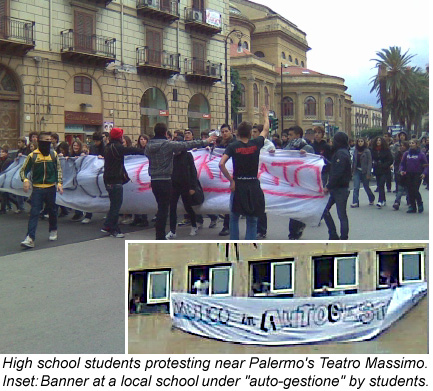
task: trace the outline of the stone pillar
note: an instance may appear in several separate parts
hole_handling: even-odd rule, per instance
[[[255,82],[255,78],[251,77],[247,79],[246,94],[246,118],[242,120],[245,120],[253,123],[254,119],[254,91],[253,86]]]
[[[295,124],[301,126],[302,128],[302,120],[304,116],[304,106],[302,96],[302,92],[296,92],[296,97],[294,102],[295,108],[294,106],[295,112]]]
[[[325,94],[321,92],[319,94],[318,102],[318,106],[317,110],[318,118],[319,121],[325,121],[324,102],[325,98]]]

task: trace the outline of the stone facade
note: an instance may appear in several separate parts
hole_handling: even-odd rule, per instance
[[[239,71],[241,82],[245,89],[245,105],[240,107],[237,121],[246,120],[256,124],[262,122],[260,115],[260,107],[266,103],[275,111],[279,120],[279,132],[296,124],[302,127],[305,131],[312,128],[313,124],[318,123],[340,129],[351,135],[350,111],[352,102],[350,95],[345,93],[347,88],[342,78],[323,74],[307,69],[307,53],[310,49],[307,43],[306,34],[294,24],[265,6],[246,0],[231,0],[230,5],[230,27],[242,32],[244,36],[241,40],[249,42],[249,50],[244,50],[240,53],[233,49],[231,53],[231,65]],[[315,112],[306,112],[306,100],[312,98],[315,103]],[[254,99],[255,89],[257,85],[258,99]],[[267,100],[265,86],[270,96]],[[281,96],[285,103],[282,109]]]
[[[224,84],[215,80],[185,80],[185,60],[193,57],[193,41],[201,41],[204,46],[204,60],[224,66],[224,35],[228,30],[229,12],[228,1],[204,0],[204,8],[214,10],[221,15],[222,24],[220,33],[207,34],[187,28],[185,24],[185,8],[192,7],[192,0],[180,0],[179,5],[179,20],[169,23],[137,13],[137,0],[92,1],[60,0],[39,1],[35,0],[9,0],[7,10],[10,18],[35,22],[35,44],[33,49],[22,55],[9,52],[0,45],[0,70],[10,74],[16,84],[15,101],[19,101],[16,130],[7,128],[8,124],[0,124],[0,138],[4,140],[28,135],[31,130],[57,132],[62,140],[67,132],[76,135],[89,135],[95,130],[102,130],[104,122],[111,122],[125,130],[125,134],[136,140],[138,135],[143,132],[140,103],[145,92],[150,88],[157,88],[164,94],[167,106],[169,130],[188,128],[188,106],[194,94],[201,94],[207,101],[210,109],[202,126],[213,129],[224,121]],[[62,43],[62,35],[77,27],[75,18],[78,11],[93,18],[93,34],[97,37],[102,37],[102,46],[115,37],[115,61],[109,64],[95,65],[85,57],[77,58],[72,62],[62,57],[65,47]],[[147,44],[148,31],[158,31],[162,33],[162,50],[180,55],[180,74],[173,77],[166,73],[148,72],[137,73],[136,49]],[[77,75],[91,80],[91,95],[74,93],[74,80]],[[10,97],[0,91],[0,107],[5,107]],[[15,38],[0,36],[0,44],[7,44]],[[72,120],[66,120],[65,112],[73,112]],[[177,94],[177,100],[173,100],[173,94]],[[77,125],[72,124],[77,117]],[[5,136],[13,133],[14,137]]]
[[[380,108],[375,107],[363,104],[352,104],[352,115],[351,119],[352,123],[352,128],[356,136],[359,136],[360,132],[367,129],[376,128],[382,128],[382,113]]]

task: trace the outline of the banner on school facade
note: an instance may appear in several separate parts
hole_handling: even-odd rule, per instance
[[[288,151],[278,150],[273,154],[263,151],[260,156],[259,177],[265,196],[267,213],[294,218],[312,225],[318,225],[329,196],[324,195],[321,179],[321,171],[324,163],[321,157],[310,154],[302,155],[297,151]],[[104,160],[93,156],[85,156],[77,158],[60,158],[63,172],[64,195],[58,194],[56,202],[60,205],[83,211],[105,213],[109,208],[109,200],[103,181]],[[215,149],[212,153],[204,148],[193,152],[199,179],[205,193],[205,202],[200,206],[195,208],[196,212],[204,214],[213,213],[228,213],[230,195],[229,182],[222,174],[218,165],[224,149]],[[151,189],[147,158],[143,156],[126,156],[125,166],[132,181],[124,185],[124,196],[121,213],[130,214],[154,213],[158,209]],[[23,192],[19,171],[24,161],[24,157],[20,157],[4,173],[0,174],[0,190],[20,195],[30,195]],[[232,172],[231,158],[227,164],[228,171]],[[180,200],[179,206],[181,214],[182,205]]]
[[[402,287],[362,293],[334,296],[303,298],[284,298],[224,297],[206,296],[172,292],[170,310],[173,325],[187,332],[224,341],[247,344],[278,345],[329,342],[343,342],[368,340],[376,336],[396,321],[418,302],[427,292],[427,283],[413,283]]]

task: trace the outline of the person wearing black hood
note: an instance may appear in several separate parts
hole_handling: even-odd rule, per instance
[[[324,214],[324,219],[328,228],[329,240],[348,240],[349,224],[347,214],[347,202],[349,195],[349,185],[351,177],[351,162],[349,150],[348,137],[344,132],[337,132],[333,139],[333,154],[328,182],[324,190],[325,194],[331,194]],[[336,227],[330,212],[331,207],[336,203],[337,213],[340,223],[340,229],[341,233],[340,238],[337,233]]]

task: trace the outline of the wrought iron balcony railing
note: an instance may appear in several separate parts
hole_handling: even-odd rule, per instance
[[[150,66],[158,68],[162,68],[178,72],[180,71],[180,54],[168,52],[164,50],[153,50],[147,46],[142,47],[138,47],[136,50],[136,54],[137,66]]]
[[[0,19],[0,39],[14,41],[22,43],[29,45],[35,45],[35,22],[31,21],[23,20],[6,16],[2,16]]]
[[[78,52],[91,54],[97,56],[101,56],[115,59],[116,55],[116,38],[110,38],[94,35],[88,35],[77,33],[72,29],[61,31],[61,52]]]
[[[156,10],[162,11],[174,15],[179,15],[178,6],[178,1],[168,0],[137,0],[137,9],[140,8],[150,8]]]
[[[202,76],[217,80],[221,80],[222,70],[222,64],[214,63],[201,59],[194,58],[190,59],[185,59],[185,75],[195,75]]]
[[[185,21],[186,25],[190,27],[208,34],[216,34],[221,32],[221,23],[222,25],[221,15],[217,14],[217,18],[211,13],[209,17],[207,18],[205,9],[185,8]]]

